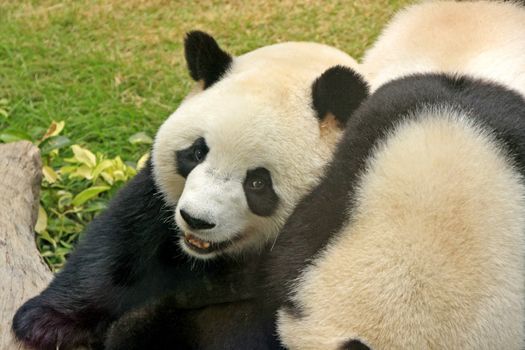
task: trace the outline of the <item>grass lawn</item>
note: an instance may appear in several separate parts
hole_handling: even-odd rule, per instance
[[[99,164],[110,161],[105,159],[119,156],[125,161],[136,162],[149,148],[149,144],[132,144],[127,139],[138,132],[145,132],[153,137],[160,124],[178,105],[192,85],[183,57],[182,42],[185,32],[195,29],[205,30],[213,35],[226,50],[238,55],[262,46],[284,41],[317,41],[335,46],[358,58],[373,41],[384,24],[398,8],[406,4],[409,0],[302,1],[278,0],[248,1],[85,0],[52,1],[0,0],[0,135],[19,130],[39,139],[52,121],[66,121],[62,135],[78,144],[104,156],[85,155],[74,155],[85,162],[72,167],[67,158],[73,155],[73,149],[64,148],[58,153],[43,152],[46,178],[42,185],[40,214],[37,226],[37,245],[42,255],[52,269],[60,269],[86,224],[105,207],[108,200],[134,171],[126,172],[120,160],[105,175],[121,180],[110,181],[93,175]],[[71,176],[72,172],[80,173],[80,177]]]
[[[240,54],[262,46],[282,41],[297,40],[317,41],[336,46],[358,58],[373,41],[384,23],[390,18],[396,9],[409,2],[405,0],[307,1],[207,1],[113,0],[46,1],[0,0],[0,99],[9,114],[8,118],[0,116],[0,129],[13,128],[35,134],[47,127],[52,120],[66,120],[65,134],[75,142],[112,157],[119,155],[125,160],[135,160],[148,149],[148,145],[132,145],[126,140],[138,131],[145,131],[152,137],[160,124],[175,108],[191,87],[191,80],[187,74],[181,44],[185,32],[194,29],[202,29],[214,35],[221,45],[234,54]]]

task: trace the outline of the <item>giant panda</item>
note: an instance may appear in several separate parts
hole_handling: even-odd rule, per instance
[[[331,164],[319,185],[300,202],[284,227],[264,263],[271,292],[267,303],[278,309],[277,330],[286,349],[375,349],[524,349],[525,342],[525,100],[521,95],[500,85],[468,77],[439,74],[420,74],[393,80],[377,89],[351,117]]]
[[[262,263],[267,284],[263,292],[267,297],[268,310],[278,312],[277,328],[283,346],[293,349],[525,349],[525,190],[524,186],[525,154],[525,10],[515,3],[479,2],[425,2],[408,8],[395,17],[364,57],[361,68],[374,92],[351,117],[331,163],[319,185],[299,203]]]
[[[366,95],[367,85],[358,73],[350,77],[332,66],[343,65],[358,69],[355,60],[339,50],[321,44],[293,42],[272,45],[235,57],[220,48],[214,38],[202,31],[189,32],[185,40],[185,53],[190,75],[197,83],[195,88],[160,128],[155,138],[151,159],[143,170],[115,196],[107,209],[90,224],[64,268],[41,294],[27,301],[14,316],[12,331],[22,343],[34,349],[70,349],[85,345],[95,349],[157,349],[170,348],[201,349],[242,348],[263,349],[273,346],[273,330],[271,320],[267,323],[254,314],[254,273],[262,250],[272,242],[296,203],[318,180],[341,134],[347,118]],[[341,106],[332,103],[340,93],[349,94]],[[352,91],[336,89],[343,83],[353,85]]]

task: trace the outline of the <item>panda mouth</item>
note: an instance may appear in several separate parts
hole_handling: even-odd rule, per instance
[[[187,248],[200,254],[209,254],[217,251],[222,250],[233,244],[238,238],[231,240],[220,242],[212,242],[201,239],[193,235],[188,233],[184,233],[183,241]]]
[[[205,251],[209,250],[212,244],[210,242],[202,240],[190,234],[185,233],[184,236],[184,242],[190,247],[194,249],[199,250]]]

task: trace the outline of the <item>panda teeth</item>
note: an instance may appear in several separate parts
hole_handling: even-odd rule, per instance
[[[199,239],[191,235],[187,234],[185,236],[187,242],[196,247],[202,249],[208,249],[210,246],[210,242],[207,242]]]

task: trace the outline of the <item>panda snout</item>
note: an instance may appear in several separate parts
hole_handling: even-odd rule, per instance
[[[210,223],[204,220],[199,219],[192,216],[186,211],[182,209],[180,209],[180,214],[183,219],[187,224],[189,227],[195,230],[205,230],[214,228],[216,226],[214,223]]]

